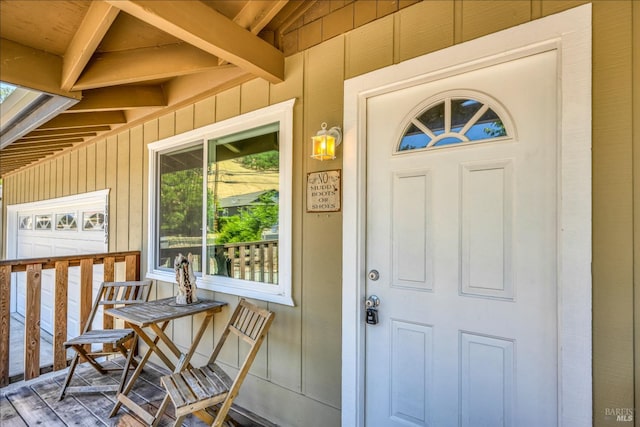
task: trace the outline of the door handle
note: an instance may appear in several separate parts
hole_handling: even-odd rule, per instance
[[[372,308],[377,308],[380,304],[380,298],[375,295],[370,295],[365,301],[365,305],[367,309]]]

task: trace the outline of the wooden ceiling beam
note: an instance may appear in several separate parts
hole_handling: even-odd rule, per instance
[[[18,161],[14,163],[6,163],[0,158],[0,176],[12,172],[36,162],[40,159],[31,159],[23,161]]]
[[[268,24],[265,28],[278,33],[282,34],[308,10],[317,3],[318,0],[294,0],[296,1],[291,1],[283,8],[281,13],[270,22]]]
[[[268,0],[264,1],[247,1],[246,3],[239,13],[233,18],[233,22],[243,28],[249,30],[252,34],[256,35],[269,24],[269,23],[287,4],[289,0]],[[227,62],[221,58],[218,65],[222,65]]]
[[[43,153],[49,151],[54,150],[58,150],[63,148],[70,147],[74,144],[85,141],[83,138],[71,138],[73,139],[68,139],[64,142],[58,142],[50,143],[46,142],[41,144],[34,144],[34,146],[29,148],[23,147],[14,147],[12,144],[2,149],[2,155],[15,157],[15,156],[31,154],[35,155]]]
[[[22,165],[41,160],[41,158],[52,155],[56,153],[56,150],[48,153],[40,155],[39,157],[35,157],[8,159],[0,159],[0,167],[5,168],[9,168],[15,169],[17,165],[19,167]]]
[[[50,150],[52,151],[40,153],[36,155],[31,156],[19,157],[7,157],[0,160],[0,164],[5,167],[11,165],[27,162],[37,161],[47,156],[48,156],[53,154],[61,150]]]
[[[42,152],[30,154],[26,154],[22,156],[13,155],[9,155],[0,157],[0,165],[4,167],[13,164],[21,162],[30,161],[34,161],[39,160],[56,152],[60,150],[55,149],[47,152]]]
[[[39,160],[42,158],[47,156],[69,148],[73,147],[73,144],[67,144],[36,151],[30,152],[25,150],[24,153],[7,153],[4,157],[3,161],[3,165],[5,165],[12,161],[15,162],[27,160]]]
[[[122,124],[126,123],[126,119],[122,111],[110,111],[106,112],[86,113],[63,113],[38,128],[42,130],[50,129],[77,128],[94,126],[98,125],[115,124]]]
[[[120,9],[106,3],[99,1],[93,1],[90,6],[80,26],[77,30],[63,57],[61,87],[64,90],[71,90],[77,80],[118,14]]]
[[[17,160],[10,162],[5,161],[4,159],[0,159],[0,175],[10,172],[29,164],[38,161],[38,159],[33,159]]]
[[[178,2],[139,0],[107,0],[107,2],[129,14],[215,56],[238,66],[273,83],[278,83],[284,81],[284,54],[268,43],[233,22],[223,15],[199,1],[182,1]]]
[[[16,158],[9,161],[3,159],[0,163],[2,167],[12,167],[13,170],[16,166],[20,167],[24,164],[26,164],[39,161],[46,157],[56,154],[58,154],[59,150],[40,154],[38,157],[32,157]]]
[[[177,44],[115,52],[96,54],[74,86],[74,90],[85,90],[168,78],[201,72],[218,66],[218,58],[186,43]]]
[[[62,58],[47,52],[29,47],[4,38],[0,38],[0,71],[0,75],[3,82],[65,97],[75,99],[81,99],[81,92],[63,90],[60,86],[62,67]]]
[[[38,129],[31,132],[21,138],[21,140],[27,140],[33,138],[39,138],[45,136],[53,137],[58,136],[64,135],[69,136],[75,135],[79,133],[94,132],[103,132],[110,131],[111,127],[107,125],[100,126],[91,126],[79,128],[61,129],[40,130]]]
[[[163,91],[161,86],[117,86],[105,88],[94,89],[83,91],[83,99],[66,111],[71,112],[110,111],[117,110],[126,110],[135,108],[156,107],[162,107],[168,105]]]
[[[247,29],[253,34],[258,34],[287,4],[289,0],[268,0],[266,1],[247,1],[241,11],[233,18],[233,22],[242,27]]]
[[[15,142],[12,144],[2,149],[2,153],[13,153],[21,151],[26,152],[34,152],[39,150],[42,151],[48,149],[70,144],[75,144],[79,142],[83,142],[85,138],[68,138],[61,141],[45,142],[47,141],[39,142],[34,142],[26,146],[22,145],[15,145]]]
[[[8,169],[6,172],[14,171],[26,165],[41,161],[48,157],[55,155],[60,153],[58,151],[54,151],[49,153],[43,154],[37,158],[27,158],[15,159],[10,162],[4,161],[0,158],[0,174],[2,174],[2,169]]]
[[[42,159],[31,159],[19,160],[12,164],[5,164],[0,158],[0,176],[13,172],[37,162],[44,160]],[[57,153],[51,153],[47,157],[55,154]]]
[[[2,161],[2,165],[5,166],[15,163],[27,161],[38,161],[43,159],[48,156],[59,153],[64,150],[73,148],[74,144],[65,144],[67,145],[52,148],[31,153],[27,152],[23,153],[12,153],[4,155]]]
[[[16,141],[9,145],[9,147],[18,146],[22,146],[34,143],[49,142],[54,142],[67,139],[71,137],[78,138],[85,138],[97,136],[97,132],[86,132],[84,133],[77,133],[72,135],[46,136],[36,137],[28,139],[23,138]]]

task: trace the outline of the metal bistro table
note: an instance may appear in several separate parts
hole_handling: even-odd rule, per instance
[[[199,342],[214,314],[220,312],[227,303],[212,300],[200,299],[195,303],[184,305],[175,304],[175,296],[163,299],[116,308],[112,308],[105,311],[109,315],[127,321],[129,325],[148,346],[138,365],[121,393],[117,394],[117,401],[110,415],[112,418],[123,404],[150,425],[157,425],[168,402],[166,397],[155,415],[150,413],[132,400],[128,395],[149,358],[154,353],[163,361],[165,365],[175,373],[191,367],[190,362]],[[199,313],[206,313],[205,317],[186,354],[182,352],[164,332],[171,320],[188,316],[192,316]],[[178,364],[174,364],[158,345],[159,340],[163,342],[178,359]],[[144,329],[149,328],[156,337],[152,338]]]

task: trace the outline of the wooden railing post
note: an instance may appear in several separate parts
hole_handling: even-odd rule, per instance
[[[104,258],[103,279],[104,282],[113,282],[115,279],[115,258],[112,256],[108,256]]]
[[[57,261],[55,265],[55,289],[54,293],[55,303],[54,324],[53,369],[56,370],[64,369],[67,365],[67,361],[66,352],[64,347],[64,343],[67,339],[67,311],[68,289],[68,273],[69,261]]]
[[[11,284],[11,266],[0,266],[0,388],[9,384],[9,364],[10,342],[10,306]]]
[[[254,281],[256,280],[256,264],[255,260],[256,256],[256,245],[252,243],[249,247],[249,267],[250,269],[249,280]]]
[[[125,256],[125,281],[133,281],[140,280],[140,257],[139,253],[134,255],[129,255]],[[131,340],[124,344],[127,349],[131,349]],[[130,324],[126,322],[124,323],[125,328],[130,328]]]
[[[232,246],[228,248],[228,252],[227,257],[231,260],[230,265],[229,277],[235,278],[235,266],[236,262],[235,257],[235,247]]]
[[[93,289],[93,258],[85,258],[80,261],[80,299],[79,297],[80,305],[80,331],[84,331],[89,317],[93,302],[92,287]],[[87,345],[86,347],[88,351],[91,347]]]
[[[125,276],[125,280],[129,281],[133,281],[140,280],[140,255],[127,255],[125,258],[125,265],[126,271]]]
[[[260,275],[259,281],[264,282],[266,282],[265,271],[266,271],[265,258],[265,251],[268,246],[269,245],[264,244],[260,244],[258,248],[258,263],[259,267]]]
[[[26,301],[25,336],[24,375],[25,380],[29,380],[38,377],[40,373],[40,322],[41,300],[41,275],[42,264],[29,264],[26,269],[27,290]]]
[[[104,258],[103,275],[103,282],[113,282],[115,279],[115,258],[111,256]],[[113,321],[113,317],[108,315],[103,312],[103,329],[113,329],[114,324]],[[112,345],[110,344],[106,344],[102,347],[105,352],[109,352],[113,350]],[[102,308],[105,310],[109,308],[107,305]]]
[[[271,243],[267,245],[267,262],[269,273],[269,278],[268,283],[274,283],[274,258],[273,256],[274,248],[278,248],[276,246]]]
[[[243,245],[239,248],[240,266],[240,279],[245,279],[246,273],[246,247],[247,246]]]

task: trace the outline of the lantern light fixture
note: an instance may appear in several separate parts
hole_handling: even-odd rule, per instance
[[[327,130],[327,123],[323,122],[321,125],[321,129],[316,135],[311,137],[312,141],[312,152],[311,157],[318,160],[332,160],[336,158],[335,156],[336,148],[342,142],[342,133],[340,127],[332,127]]]

